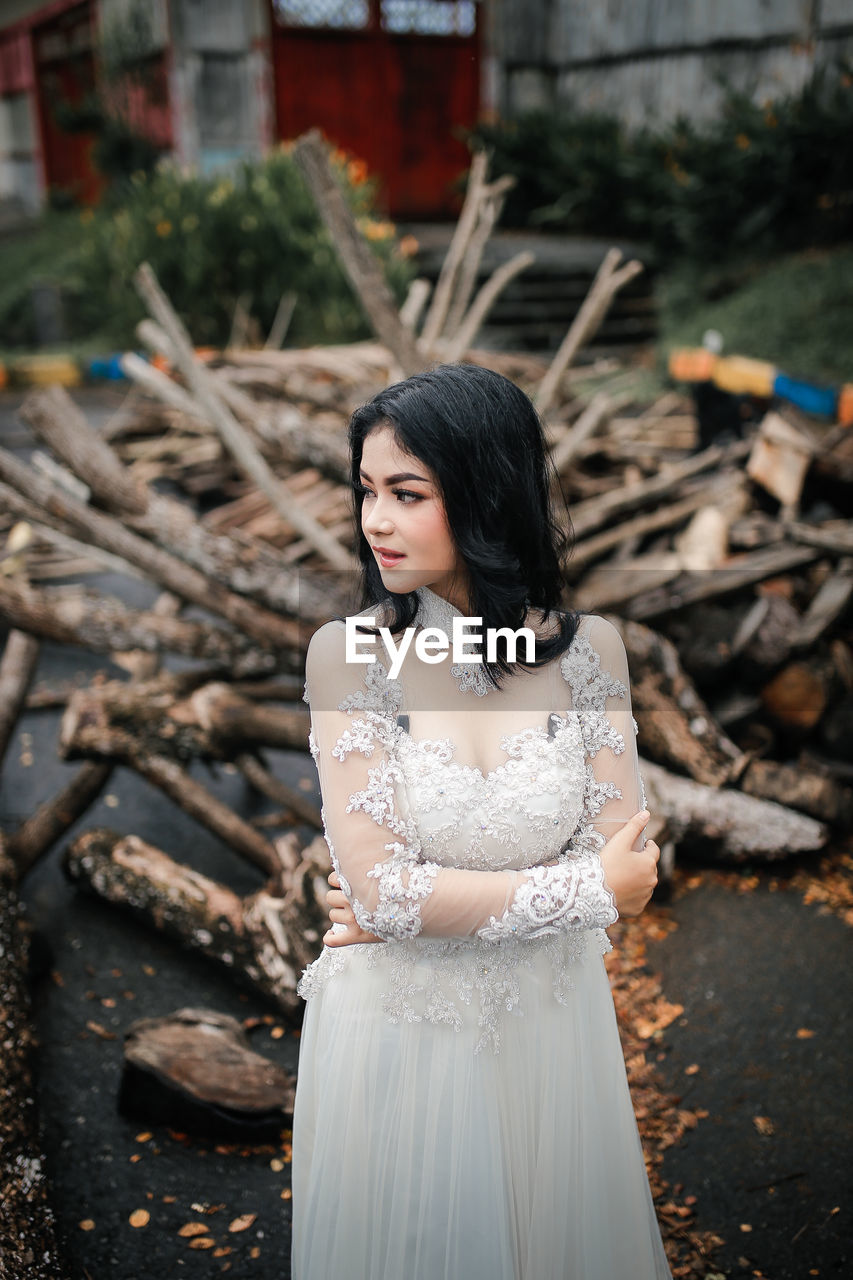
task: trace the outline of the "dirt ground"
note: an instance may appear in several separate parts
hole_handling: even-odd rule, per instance
[[[851,1133],[850,1046],[853,1041],[853,930],[828,908],[805,902],[786,874],[726,877],[697,872],[684,858],[675,895],[652,910],[666,926],[650,933],[646,966],[660,974],[663,996],[684,1011],[649,1040],[663,1092],[701,1118],[664,1157],[663,1176],[686,1197],[694,1198],[695,1226],[723,1238],[706,1274],[784,1280],[853,1275],[849,1157]],[[117,1113],[123,1033],[131,1021],[189,1005],[259,1020],[252,1044],[293,1072],[298,1057],[298,1034],[209,963],[178,950],[114,909],[84,896],[64,880],[59,860],[67,838],[34,869],[22,891],[36,933],[34,995],[39,1042],[38,1091],[46,1156],[55,1192],[56,1212],[75,1280],[137,1280],[174,1275],[286,1280],[290,1273],[289,1134],[267,1148],[215,1145],[140,1124]],[[102,824],[138,834],[243,892],[257,886],[258,874],[138,778],[122,768],[76,830]],[[28,712],[15,734],[0,787],[0,824],[12,828],[75,770],[56,756],[58,711]],[[44,645],[36,681],[84,680],[110,663],[81,652]],[[219,794],[249,817],[272,806],[253,797],[239,776],[221,769],[213,782]],[[0,441],[26,451],[27,441],[13,414],[19,396],[0,396]],[[313,775],[308,755],[278,753],[273,766],[292,781]],[[103,577],[98,583],[138,603],[155,598],[156,588]],[[215,1245],[200,1250],[179,1230],[189,1222],[204,1222]],[[146,1209],[147,1226],[133,1227],[129,1217]]]

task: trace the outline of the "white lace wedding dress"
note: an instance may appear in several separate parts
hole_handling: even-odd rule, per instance
[[[602,955],[610,946],[603,928],[617,918],[597,852],[619,825],[643,807],[624,648],[617,631],[604,619],[586,616],[567,654],[544,667],[515,674],[498,690],[487,685],[478,666],[420,662],[411,649],[397,680],[388,679],[381,644],[374,665],[346,664],[343,623],[328,623],[311,640],[306,684],[332,864],[362,926],[387,941],[324,950],[299,983],[307,1006],[301,1041],[293,1136],[293,1280],[666,1280],[670,1277],[653,1209]],[[417,624],[449,631],[454,608],[422,588]]]

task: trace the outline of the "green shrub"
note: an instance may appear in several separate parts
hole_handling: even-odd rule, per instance
[[[298,296],[287,341],[294,344],[356,340],[370,332],[292,155],[282,146],[262,161],[246,162],[234,174],[211,177],[186,176],[172,166],[133,175],[124,201],[71,213],[48,213],[22,242],[0,242],[0,347],[31,345],[35,339],[30,294],[34,281],[45,274],[62,286],[70,337],[82,341],[101,334],[109,349],[136,345],[135,326],[145,313],[131,279],[140,262],[148,260],[198,345],[216,345],[228,341],[236,299],[249,294],[251,315],[266,334],[283,292],[292,291]],[[374,190],[362,163],[335,152],[333,159],[346,196],[379,259],[393,290],[401,299],[413,271],[398,247],[394,225],[374,215]]]
[[[480,127],[473,137],[494,151],[493,172],[514,174],[519,182],[509,198],[505,220],[511,224],[640,239],[649,244],[660,263],[688,259],[698,264],[838,243],[853,237],[853,76],[846,70],[837,75],[819,74],[797,94],[760,106],[745,95],[729,94],[722,115],[711,123],[693,124],[683,119],[668,127],[630,132],[615,118],[568,108],[556,113],[531,113],[504,124]]]
[[[148,261],[198,344],[220,344],[228,339],[236,299],[247,293],[251,298],[250,311],[266,333],[284,291],[294,291],[298,298],[288,339],[293,343],[348,341],[367,335],[368,328],[292,155],[282,146],[260,162],[245,162],[233,175],[209,177],[185,176],[172,166],[132,179],[130,197],[120,208],[83,211],[85,236],[72,278],[68,282],[76,328],[83,333],[101,325],[107,315],[118,344],[132,343],[135,324],[144,314],[130,279],[140,262]],[[399,295],[404,291],[411,270],[397,249],[393,226],[373,215],[373,189],[360,164],[336,153],[338,171],[349,201]]]

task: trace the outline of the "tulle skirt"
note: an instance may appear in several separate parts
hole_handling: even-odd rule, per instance
[[[602,958],[590,941],[589,955],[574,967],[574,988],[566,1005],[554,998],[551,966],[545,958],[520,972],[522,1000],[514,1015],[504,1017],[500,1052],[473,1052],[480,1033],[475,1005],[461,1029],[425,1021],[390,1023],[381,1005],[389,977],[383,964],[367,966],[367,947],[308,1002],[301,1040],[293,1135],[293,1280],[651,1280],[669,1280],[670,1274],[657,1226],[629,1092],[610,990]]]

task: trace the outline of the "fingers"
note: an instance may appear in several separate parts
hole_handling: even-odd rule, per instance
[[[655,841],[651,840],[646,840],[643,851],[652,856],[655,862],[659,861],[661,854],[661,850]]]
[[[334,887],[332,888],[340,888],[340,882],[336,871],[333,869],[327,877],[328,883]]]

